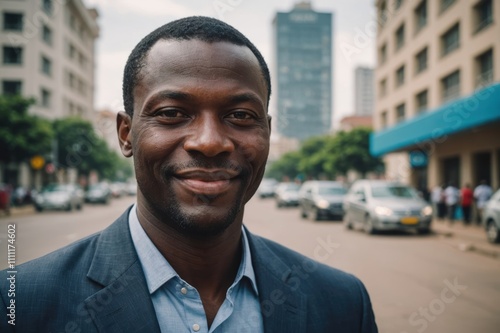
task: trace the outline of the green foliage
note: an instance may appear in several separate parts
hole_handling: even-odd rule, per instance
[[[49,121],[35,116],[29,115],[28,112],[29,107],[34,103],[34,99],[27,99],[20,96],[1,95],[0,98],[0,148],[0,162],[6,163],[27,161],[35,155],[45,155],[50,153],[53,136],[53,132]]]
[[[92,171],[96,171],[101,177],[112,180],[116,179],[118,172],[126,176],[130,175],[132,171],[131,166],[121,157],[115,152],[110,149],[105,141],[97,136],[91,123],[80,118],[71,117],[56,120],[53,124],[58,144],[58,152],[57,163],[59,167],[67,168],[68,167],[76,168],[80,174],[87,175]]]
[[[298,151],[285,154],[282,158],[271,165],[266,175],[280,180],[283,176],[294,178],[301,173],[307,178],[328,178],[332,179],[338,175],[344,175],[350,170],[358,171],[364,176],[367,172],[380,170],[383,166],[381,159],[372,157],[369,152],[369,138],[371,130],[367,128],[358,128],[348,132],[341,131],[334,136],[322,136],[316,137],[306,140]]]

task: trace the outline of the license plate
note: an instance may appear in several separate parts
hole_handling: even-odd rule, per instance
[[[417,217],[403,217],[405,218],[401,218],[401,223],[404,224],[409,224],[407,225],[413,224],[417,224],[419,220]]]

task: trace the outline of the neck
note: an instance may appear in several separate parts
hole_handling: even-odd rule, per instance
[[[197,289],[200,294],[206,297],[215,299],[220,298],[234,281],[241,259],[242,252],[241,239],[243,210],[238,215],[235,221],[224,231],[218,235],[207,237],[194,237],[180,232],[158,219],[145,207],[138,205],[137,210],[139,221],[148,236],[154,244],[181,278]]]

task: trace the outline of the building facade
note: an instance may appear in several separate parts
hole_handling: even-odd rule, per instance
[[[500,56],[500,2],[491,0],[422,0],[416,1],[376,0],[379,28],[377,38],[378,63],[375,74],[376,86],[376,110],[374,116],[375,132],[371,139],[371,153],[377,156],[384,156],[387,178],[400,180],[421,188],[431,188],[437,185],[452,183],[460,187],[468,183],[474,186],[484,179],[496,189],[500,184]]]
[[[23,96],[35,98],[36,103],[29,112],[50,119],[66,116],[79,116],[92,121],[94,106],[95,41],[99,34],[99,30],[96,20],[98,15],[96,9],[86,9],[81,0],[36,0],[34,1],[0,1],[0,15],[2,32],[0,36],[1,53],[2,59],[0,65],[0,88],[2,94],[19,94]]]
[[[35,99],[35,104],[31,106],[28,113],[52,120],[68,116],[77,116],[90,121],[94,119],[95,42],[99,34],[97,22],[98,14],[96,10],[86,8],[81,0],[24,0],[22,1],[0,1],[0,94],[5,95],[13,94]],[[39,186],[41,182],[41,170],[35,172],[28,164],[0,165],[0,182],[7,181],[18,186]]]
[[[358,116],[372,116],[375,104],[374,95],[375,88],[374,81],[374,72],[372,68],[364,67],[355,67],[355,72],[354,99],[355,97],[354,103],[355,109],[354,114]]]
[[[332,113],[332,13],[320,13],[313,10],[309,1],[299,2],[290,12],[278,12],[273,20],[274,36],[274,51],[276,72],[274,76],[277,99],[277,131],[284,137],[303,140],[309,137],[328,133],[331,127]]]

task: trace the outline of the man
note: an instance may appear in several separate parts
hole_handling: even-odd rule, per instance
[[[457,187],[455,187],[454,183],[449,183],[444,192],[445,196],[445,201],[447,208],[448,219],[451,224],[453,224],[455,220],[456,209],[459,201],[460,196],[460,192]]]
[[[461,202],[461,206],[463,214],[463,220],[465,225],[469,225],[471,221],[471,209],[473,198],[473,193],[470,184],[467,183],[461,190],[460,200]]]
[[[487,202],[491,197],[493,193],[492,189],[488,184],[486,180],[481,180],[480,185],[477,186],[474,190],[474,198],[476,202],[477,214],[476,219],[476,223],[481,225],[482,221],[483,209]]]
[[[200,17],[191,17],[167,24],[145,37],[132,52],[125,67],[123,88],[125,111],[117,117],[118,134],[123,154],[134,159],[138,187],[137,202],[106,230],[18,268],[16,279],[16,327],[1,323],[1,332],[36,332],[364,332],[377,332],[369,297],[361,282],[352,276],[308,259],[277,244],[254,235],[242,226],[244,206],[255,192],[262,178],[269,148],[270,120],[267,110],[271,88],[267,65],[258,50],[239,32],[218,20]],[[2,288],[3,310],[10,299]]]

